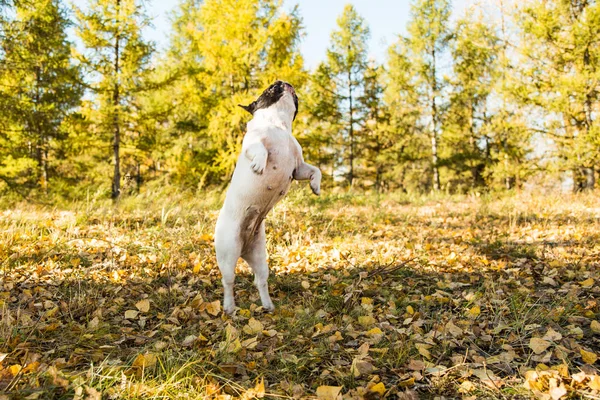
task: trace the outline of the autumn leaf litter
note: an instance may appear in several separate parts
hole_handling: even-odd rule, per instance
[[[459,396],[465,398],[525,398],[558,399],[570,396],[600,397],[598,366],[600,331],[599,315],[600,215],[592,196],[547,200],[526,196],[488,200],[468,197],[410,203],[359,196],[314,200],[309,205],[300,193],[278,206],[268,220],[271,286],[277,309],[272,315],[263,312],[248,269],[240,262],[236,293],[239,309],[233,317],[223,315],[220,302],[222,290],[212,247],[212,228],[216,214],[214,206],[190,202],[170,211],[169,220],[160,219],[160,210],[136,203],[118,210],[103,204],[95,210],[77,208],[57,212],[29,206],[2,212],[0,242],[3,262],[0,289],[0,392],[27,398],[132,398],[193,396],[221,398],[254,398],[266,396],[336,398],[417,398],[421,396]]]

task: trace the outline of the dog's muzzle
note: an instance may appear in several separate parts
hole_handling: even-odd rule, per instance
[[[295,91],[292,85],[286,82],[285,84],[284,82],[285,89],[291,93],[293,95],[295,95]]]

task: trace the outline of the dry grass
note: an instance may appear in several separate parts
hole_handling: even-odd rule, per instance
[[[251,275],[241,263],[235,290],[239,309],[232,319],[221,314],[218,304],[223,292],[212,246],[212,231],[220,199],[218,194],[205,199],[149,194],[124,200],[116,207],[105,201],[72,204],[55,210],[26,205],[3,210],[0,219],[0,393],[16,398],[151,398],[256,397],[265,394],[278,398],[314,396],[320,386],[340,386],[347,398],[432,398],[436,396],[483,398],[505,398],[559,395],[598,397],[600,381],[591,354],[600,355],[600,336],[592,322],[599,317],[600,205],[597,194],[577,196],[539,196],[434,198],[410,199],[398,194],[380,197],[349,194],[317,198],[308,196],[307,191],[296,191],[274,210],[267,223],[272,274],[270,282],[276,313],[263,314]]]

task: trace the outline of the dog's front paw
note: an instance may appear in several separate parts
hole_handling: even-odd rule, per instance
[[[312,192],[316,195],[320,195],[321,175],[320,171],[318,174],[314,174],[310,179],[310,185]]]
[[[320,195],[320,185],[313,185],[312,181],[310,185],[312,192],[316,195]]]
[[[266,167],[267,160],[266,157],[262,157],[256,156],[253,160],[251,164],[251,167],[253,171],[257,174],[261,175]]]

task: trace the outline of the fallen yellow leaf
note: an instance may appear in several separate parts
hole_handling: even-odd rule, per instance
[[[364,297],[362,297],[361,300],[361,304],[373,305],[373,301],[374,302],[372,298]]]
[[[589,278],[585,280],[581,282],[580,281],[580,285],[585,288],[589,288],[593,286],[594,282],[594,280],[593,278]]]
[[[375,327],[366,332],[366,335],[369,336],[382,335],[383,333],[381,329],[377,327]]]
[[[21,371],[22,367],[21,365],[15,364],[13,365],[11,365],[8,369],[10,373],[14,376],[15,376]]]
[[[134,310],[127,310],[125,313],[125,318],[128,319],[134,319],[138,316],[139,312],[140,311]]]
[[[149,368],[155,366],[157,362],[157,357],[150,353],[146,353],[148,354],[140,354],[137,356],[132,364],[132,367],[143,368]]]
[[[40,362],[36,361],[35,361],[31,363],[25,366],[25,367],[22,371],[23,373],[36,372],[38,369],[40,365]]]
[[[215,316],[219,314],[221,308],[220,301],[218,300],[208,303],[204,303],[206,304],[206,311],[211,315]]]
[[[476,389],[476,387],[472,382],[468,381],[465,381],[460,384],[459,392],[462,393],[468,393]]]
[[[150,304],[148,299],[143,299],[135,304],[136,308],[141,312],[144,313],[148,312],[150,308]]]
[[[411,387],[415,385],[415,378],[413,377],[410,378],[405,380],[398,383],[398,386],[401,387]]]
[[[333,335],[328,338],[329,342],[334,343],[338,341],[343,340],[343,337],[339,331],[336,331],[334,335]]]
[[[558,400],[567,394],[567,391],[564,385],[564,383],[561,383],[560,386],[555,386],[550,388],[549,393],[550,395],[553,400]]]
[[[381,382],[378,383],[369,389],[371,390],[369,391],[377,393],[381,396],[383,396],[386,390],[385,387],[385,385]]]
[[[334,400],[341,399],[341,395],[340,394],[342,389],[341,385],[340,387],[336,386],[319,386],[317,389],[316,394],[318,399],[325,400]]]
[[[580,349],[580,353],[583,361],[587,364],[593,364],[597,361],[598,357],[594,352],[590,352],[582,349]]]
[[[452,321],[450,321],[446,324],[445,329],[445,331],[455,337],[458,337],[462,335],[463,333],[462,329],[454,324]]]
[[[239,332],[233,325],[229,324],[225,327],[226,338],[230,341],[238,337],[239,336]]]
[[[59,307],[57,306],[53,308],[48,310],[45,315],[46,317],[50,318],[55,316],[59,310]]]
[[[274,329],[270,329],[268,330],[263,330],[263,334],[269,337],[274,337],[278,332]]]
[[[243,327],[243,331],[248,334],[251,335],[255,335],[262,332],[264,328],[262,323],[254,318],[250,318],[247,325]]]
[[[590,325],[591,330],[595,333],[599,334],[600,332],[600,322],[593,320]]]
[[[226,341],[220,343],[220,350],[224,351],[228,353],[235,353],[239,352],[242,348],[242,344],[238,338],[236,338],[236,339],[230,342]]]
[[[377,322],[376,321],[372,316],[359,316],[358,319],[359,324],[365,327],[372,325]]]
[[[474,306],[470,309],[467,311],[467,315],[471,318],[476,318],[480,315],[481,311],[480,307],[476,305],[477,306]]]
[[[257,382],[253,390],[253,396],[257,398],[263,398],[265,395],[265,389],[264,378],[261,377],[261,380]]]
[[[374,371],[375,367],[370,363],[361,359],[362,358],[356,357],[355,357],[352,364],[351,371],[355,377],[359,377],[362,375],[367,375]]]
[[[595,375],[591,377],[589,382],[588,383],[588,387],[589,385],[590,389],[600,391],[600,376],[596,375]]]
[[[431,354],[428,349],[432,347],[431,346],[426,344],[420,343],[416,343],[415,346],[421,355],[428,359],[430,359],[432,358]]]
[[[250,350],[254,349],[258,345],[258,341],[257,337],[252,337],[241,342],[242,347]]]
[[[543,352],[549,347],[551,343],[541,338],[539,338],[535,337],[530,339],[529,347],[532,349],[535,354],[539,354]]]
[[[191,306],[195,308],[199,309],[202,304],[204,304],[204,301],[201,295],[202,294],[197,294],[191,302]]]
[[[99,325],[99,321],[100,322],[98,317],[94,317],[93,319],[88,322],[88,328],[92,330],[96,330]]]
[[[200,262],[194,264],[192,272],[195,274],[197,274],[201,271],[202,265],[203,264],[199,263]]]
[[[543,338],[545,340],[556,342],[560,341],[562,338],[562,334],[561,334],[553,329],[551,328],[549,328]]]

